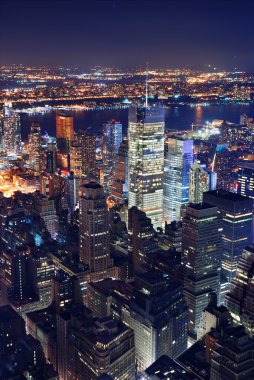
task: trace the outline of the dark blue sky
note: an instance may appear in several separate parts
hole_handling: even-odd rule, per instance
[[[65,65],[78,66],[85,69],[95,65],[109,65],[117,67],[135,67],[149,62],[149,67],[182,67],[187,65],[199,67],[209,64],[225,69],[231,69],[235,67],[246,70],[254,71],[254,1],[238,0],[153,0],[142,1],[138,0],[68,1],[24,1],[0,0],[0,64],[19,63],[41,65]]]

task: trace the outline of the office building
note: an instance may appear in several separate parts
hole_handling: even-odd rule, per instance
[[[165,240],[169,247],[174,249],[178,252],[181,252],[182,250],[182,223],[179,221],[174,221],[169,224],[166,223],[165,226]]]
[[[216,188],[216,176],[217,176],[215,172],[212,172],[203,165],[199,164],[196,160],[190,170],[189,198],[189,202],[192,203],[202,203],[203,201],[203,193],[211,190],[215,190]]]
[[[72,143],[70,147],[70,171],[73,172],[75,177],[80,178],[82,177],[83,171],[83,149],[82,144],[78,141],[77,140],[73,142]]]
[[[242,196],[246,196],[252,198],[254,198],[254,162],[252,161],[243,161],[239,163],[238,172],[238,193],[242,195]]]
[[[252,216],[253,204],[253,200],[249,198],[223,190],[217,190],[204,193],[204,202],[217,207],[219,216],[222,220],[223,233],[222,234],[222,241],[223,245],[222,250],[222,272],[225,276],[229,284],[235,276],[238,263],[243,249],[251,243]]]
[[[158,250],[158,244],[154,238],[154,231],[151,219],[147,217],[145,213],[136,207],[129,208],[128,217],[128,251],[132,259],[132,268],[134,273],[139,272],[144,264],[148,255],[152,252]]]
[[[210,293],[207,307],[203,310],[198,327],[197,336],[198,340],[205,338],[203,337],[212,330],[221,330],[227,326],[232,325],[232,319],[231,315],[229,311],[225,306],[221,305],[219,307],[217,300],[217,293]]]
[[[114,203],[119,204],[125,204],[128,199],[128,143],[127,139],[124,139],[121,144],[118,152],[115,159],[115,170],[113,174],[113,179],[111,191],[111,198]]]
[[[54,173],[56,170],[57,157],[56,154],[56,145],[53,143],[48,143],[47,146],[45,153],[46,169],[49,173]]]
[[[122,139],[122,124],[115,120],[113,120],[103,125],[102,149],[103,170],[104,174],[103,184],[105,193],[109,195],[111,190],[112,184],[113,174],[115,173],[116,157],[118,153]]]
[[[186,140],[177,137],[173,137],[166,140],[167,150],[164,169],[164,219],[168,224],[175,220],[177,221],[181,220],[181,208],[189,202],[190,171],[193,163],[193,140]]]
[[[114,379],[125,380],[135,380],[135,357],[134,332],[120,322],[107,317],[102,319],[97,319],[78,328],[78,324],[70,327],[68,354],[68,361],[67,380],[75,378],[82,380],[96,380],[98,376],[106,373]]]
[[[56,132],[57,148],[60,153],[68,154],[70,149],[71,143],[74,139],[73,117],[70,115],[66,113],[60,113],[56,115]]]
[[[132,293],[131,301],[124,301],[121,308],[121,317],[124,323],[134,331],[135,338],[136,358],[137,371],[143,371],[162,355],[167,355],[172,358],[179,356],[187,347],[187,308],[184,300],[181,286],[177,283],[170,280],[169,276],[159,271],[153,270],[138,275],[135,280]]]
[[[221,254],[222,241],[221,243],[222,224],[217,214],[217,208],[204,203],[202,204],[192,204],[187,206],[185,216],[182,223],[182,260],[184,268],[184,293],[185,299],[188,305],[189,313],[189,335],[191,339],[196,340],[198,327],[202,312],[208,303],[208,297],[211,292],[215,292],[219,299],[220,293]]]
[[[11,103],[4,103],[3,116],[3,148],[7,153],[7,155],[15,155],[21,151],[21,143],[20,122],[20,118],[19,114],[12,109],[12,107]]]
[[[0,358],[3,358],[6,354],[11,353],[14,349],[16,343],[21,337],[25,335],[25,323],[22,317],[13,310],[11,306],[7,305],[0,307]]]
[[[34,171],[35,176],[39,176],[40,173],[42,168],[42,158],[41,137],[41,129],[39,124],[37,123],[32,123],[31,130],[31,131],[28,137],[28,144],[29,158],[29,162]]]
[[[47,229],[52,239],[56,239],[56,235],[58,230],[58,221],[56,213],[55,204],[55,202],[53,198],[49,198],[48,196],[40,194],[36,194],[34,201],[35,208],[35,212],[41,217],[44,222]]]
[[[210,380],[237,380],[241,379],[250,380],[254,379],[254,339],[251,339],[245,331],[243,326],[236,327],[232,327],[225,330],[223,335],[218,339],[215,342],[211,359]]]
[[[169,357],[165,355],[163,355],[158,359],[143,372],[144,380],[194,380],[194,376],[190,374],[191,373],[182,367]]]
[[[91,182],[81,187],[81,191],[82,195],[80,199],[79,208],[79,223],[80,237],[79,248],[80,260],[88,264],[91,272],[100,279],[109,276],[114,276],[113,262],[110,257],[109,242],[109,212],[107,208],[106,199],[102,186],[94,182]]]
[[[83,168],[82,170],[84,175],[89,177],[89,176],[94,177],[96,174],[96,137],[93,135],[86,134],[82,134],[81,142],[83,147],[83,162],[82,164]]]
[[[147,217],[151,219],[154,228],[162,227],[163,221],[163,183],[164,151],[164,133],[165,125],[163,108],[155,107],[131,106],[129,110],[128,145],[129,143],[128,168],[129,204],[129,208],[135,206],[146,213]]]
[[[7,290],[8,296],[9,301],[13,303],[18,303],[22,304],[38,298],[37,294],[36,271],[36,267],[30,251],[29,247],[20,247],[14,251],[9,249],[3,249],[1,260],[2,274],[3,275],[2,282],[4,286]]]
[[[133,282],[129,283],[110,279],[88,284],[88,300],[89,306],[94,314],[99,317],[103,317],[111,315],[115,319],[121,320],[134,331],[135,338],[136,360],[137,371],[142,371],[149,366],[162,355],[167,355],[174,359],[187,348],[187,330],[188,316],[187,306],[184,300],[182,288],[180,284],[161,271],[153,269],[138,274]]]
[[[235,324],[241,323],[245,328],[246,332],[252,337],[254,337],[254,270],[254,246],[247,246],[243,251],[237,267],[236,274],[235,278],[231,282],[231,287],[229,293],[225,297],[225,305],[229,310],[233,318]]]

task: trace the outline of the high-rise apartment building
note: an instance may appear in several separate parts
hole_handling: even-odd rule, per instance
[[[244,325],[246,331],[250,336],[254,337],[254,269],[254,246],[248,246],[243,250],[242,255],[239,261],[236,272],[236,276],[231,282],[231,288],[229,293],[225,297],[225,304],[231,313],[235,323]]]
[[[196,340],[197,336],[197,331],[202,312],[208,303],[208,297],[211,292],[216,292],[218,299],[220,295],[221,250],[221,242],[222,224],[217,214],[217,208],[203,203],[204,204],[192,204],[187,206],[185,215],[183,219],[182,230],[182,260],[184,267],[184,293],[185,299],[188,305],[189,313],[189,334],[191,339]]]
[[[118,152],[115,158],[115,170],[113,174],[113,179],[111,191],[111,198],[114,203],[124,204],[128,198],[128,143],[127,139],[123,139]]]
[[[122,139],[122,124],[115,120],[113,120],[103,125],[102,149],[103,168],[104,174],[104,178],[103,183],[104,189],[107,194],[110,194],[112,183],[113,175],[115,171],[116,157],[118,153]]]
[[[20,152],[21,150],[21,143],[20,122],[20,118],[19,114],[15,112],[12,108],[12,105],[9,103],[5,103],[3,113],[3,148],[7,153],[9,155],[14,155]]]
[[[182,206],[187,204],[189,202],[190,170],[193,163],[193,140],[187,140],[177,137],[173,137],[166,140],[167,150],[164,169],[164,219],[168,224],[175,220],[179,221],[181,218],[181,212]]]
[[[79,212],[80,248],[80,260],[88,264],[91,272],[99,278],[110,277],[110,270],[113,269],[113,263],[110,257],[109,240],[109,212],[107,208],[106,199],[102,186],[94,182],[91,182],[81,187],[82,196],[80,197]]]
[[[129,208],[135,206],[146,213],[147,217],[151,219],[154,228],[162,227],[163,217],[163,183],[164,151],[164,131],[165,127],[164,114],[164,109],[159,107],[130,106],[129,113],[128,144],[129,144],[128,167],[129,204]]]
[[[190,170],[190,175],[189,173],[190,178],[189,191],[189,202],[192,203],[202,203],[203,201],[203,193],[211,190],[215,190],[216,188],[216,173],[212,172],[203,165],[199,164],[196,160]]]
[[[31,130],[31,131],[28,137],[28,141],[29,159],[30,164],[32,167],[34,171],[35,175],[39,175],[41,171],[42,167],[42,158],[41,137],[41,129],[39,124],[37,123],[32,123]]]
[[[74,141],[73,117],[71,115],[64,113],[60,113],[56,115],[56,130],[57,148],[59,152],[67,154],[69,151],[71,144],[72,141]]]
[[[238,193],[242,195],[242,196],[246,196],[252,198],[254,198],[254,162],[252,161],[243,161],[239,163],[238,172]]]
[[[238,263],[243,249],[251,243],[252,218],[253,200],[249,198],[223,190],[217,190],[204,193],[204,202],[217,207],[219,216],[222,220],[223,227],[222,240],[223,245],[222,250],[222,272],[226,277],[227,281],[230,283],[235,276]]]

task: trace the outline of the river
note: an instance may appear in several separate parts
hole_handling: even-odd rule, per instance
[[[228,105],[212,105],[208,106],[192,107],[185,105],[181,105],[177,106],[173,105],[166,109],[165,114],[165,122],[166,130],[186,130],[191,128],[191,124],[203,124],[207,122],[210,122],[215,119],[219,119],[226,120],[231,122],[238,123],[242,113],[247,113],[247,116],[254,117],[254,104],[244,105],[246,104],[232,104]],[[125,135],[127,133],[128,119],[128,109],[113,109],[111,110],[107,110],[73,111],[74,121],[74,126],[75,130],[85,130],[89,129],[91,133],[100,134],[102,130],[102,124],[109,120],[114,119],[121,121],[123,125],[123,131]],[[49,135],[55,136],[55,111],[51,111],[46,113],[33,115],[31,114],[21,114],[21,126],[22,138],[26,138],[30,130],[31,123],[37,121],[40,123],[43,133],[48,131]]]

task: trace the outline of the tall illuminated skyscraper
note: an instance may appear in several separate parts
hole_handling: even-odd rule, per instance
[[[3,149],[6,150],[7,154],[11,155],[16,154],[21,151],[21,145],[20,122],[20,118],[18,113],[17,113],[13,111],[11,103],[5,103],[3,113]]]
[[[37,123],[33,123],[31,127],[31,131],[28,137],[29,142],[28,144],[29,154],[29,158],[30,164],[33,168],[35,175],[39,175],[41,171],[42,165],[42,158],[41,137],[41,129],[39,124]]]
[[[113,181],[111,191],[111,196],[112,200],[116,203],[124,203],[128,198],[128,143],[127,139],[124,139],[121,144],[117,156],[116,154],[115,167],[115,171],[113,175]]]
[[[189,198],[189,202],[192,203],[202,203],[203,199],[203,193],[210,190],[215,190],[216,188],[216,180],[217,176],[215,172],[212,172],[203,165],[199,164],[196,160],[190,170],[190,177]]]
[[[235,276],[238,263],[242,253],[242,250],[251,243],[252,220],[253,200],[249,198],[223,190],[218,190],[216,191],[211,191],[204,193],[204,202],[218,207],[218,213],[223,223],[223,227],[222,240],[223,244],[222,259],[222,272],[225,276],[229,284]]]
[[[115,170],[115,163],[119,148],[122,141],[122,124],[117,121],[113,120],[103,125],[103,129],[102,156],[103,160],[104,178],[104,184],[103,182],[105,192],[108,193],[110,192],[112,185],[112,180],[113,174]]]
[[[80,260],[88,264],[91,272],[91,278],[98,280],[108,277],[118,277],[114,273],[113,262],[110,257],[109,234],[109,212],[107,208],[106,199],[102,186],[94,182],[90,182],[81,188],[82,195],[80,199],[79,212],[80,248]]]
[[[242,196],[247,196],[251,198],[254,198],[254,162],[252,161],[243,161],[239,163],[238,174],[238,186],[239,184],[238,191]]]
[[[247,333],[254,338],[254,301],[253,303],[254,295],[254,246],[252,245],[247,247],[243,250],[242,255],[239,261],[236,272],[236,277],[232,280],[230,292],[225,296],[225,305],[229,310],[236,325],[240,323],[244,325]]]
[[[74,141],[73,117],[72,116],[65,113],[59,113],[56,117],[56,131],[57,147],[60,153],[69,153],[70,146],[72,141]]]
[[[219,299],[220,290],[221,254],[222,242],[221,238],[222,228],[222,223],[217,214],[217,208],[203,203],[201,204],[192,204],[186,208],[186,213],[183,219],[182,236],[182,260],[184,267],[184,294],[189,310],[189,334],[195,341],[197,337],[197,329],[203,310],[208,305],[208,293],[215,292]]]
[[[189,173],[193,163],[193,140],[187,140],[177,137],[172,137],[167,140],[167,151],[164,170],[164,220],[170,223],[175,220],[179,221],[181,218],[181,207],[189,202],[189,180],[190,176]]]
[[[136,206],[150,218],[155,229],[162,226],[163,212],[163,178],[164,156],[164,131],[165,127],[164,116],[164,109],[159,107],[147,107],[132,105],[129,110],[129,117],[128,140],[129,145],[128,174],[129,178],[128,182],[129,190],[129,208]]]

